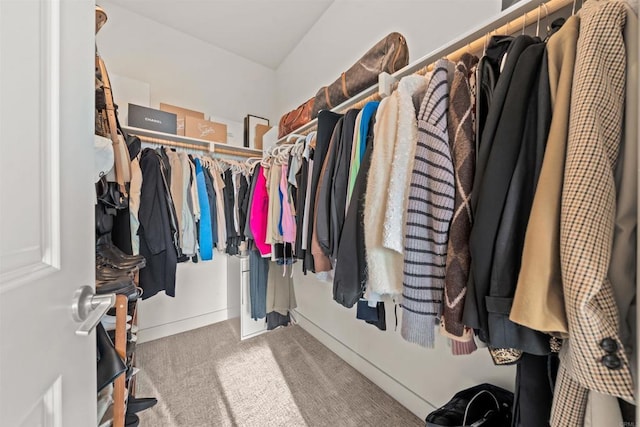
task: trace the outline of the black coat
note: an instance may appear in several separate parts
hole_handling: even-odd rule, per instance
[[[170,296],[175,296],[175,285],[177,258],[177,253],[171,235],[171,221],[169,215],[170,210],[166,194],[168,190],[165,185],[165,179],[162,175],[160,155],[154,150],[146,148],[141,155],[140,164],[143,180],[141,189],[139,215],[140,226],[138,232],[140,239],[140,254],[146,258],[146,267],[140,270],[139,281],[144,292],[142,298],[146,299],[163,290]]]
[[[337,257],[337,252],[345,220],[346,212],[346,203],[353,138],[355,130],[355,123],[360,109],[351,109],[345,114],[342,126],[342,132],[340,142],[336,156],[336,161],[332,181],[330,210],[331,214],[330,241],[331,252],[330,257],[334,261]]]
[[[490,113],[495,105],[501,105],[501,113],[497,122],[487,121],[484,136],[493,129],[491,137],[483,140],[487,154],[486,167],[477,188],[478,199],[470,241],[472,283],[469,287],[464,319],[468,325],[478,329],[480,338],[494,348],[516,348],[534,354],[543,355],[549,352],[549,340],[544,334],[516,324],[508,319],[517,283],[526,229],[540,169],[550,121],[549,92],[547,71],[541,75],[545,43],[538,42],[529,44],[518,57],[507,57],[507,61],[516,60],[509,86],[503,99],[494,99]],[[540,89],[541,78],[544,84]]]
[[[367,282],[367,268],[364,229],[364,211],[368,173],[370,168],[373,149],[373,132],[375,117],[371,121],[368,129],[365,153],[361,161],[360,168],[357,175],[351,200],[346,217],[338,249],[334,278],[333,297],[335,301],[348,308],[352,307],[362,296]]]
[[[333,198],[332,185],[339,148],[341,141],[343,123],[344,119],[341,117],[334,128],[318,185],[317,199],[316,204],[316,232],[319,245],[325,255],[331,260],[333,249],[331,216],[331,203]]]
[[[311,199],[309,214],[307,244],[307,249],[303,265],[303,273],[308,270],[315,271],[313,256],[311,252],[311,246],[313,231],[315,213],[314,204],[320,176],[325,157],[327,153],[333,130],[337,122],[343,115],[326,110],[322,110],[318,115],[316,142],[316,146],[313,152],[313,159],[314,161],[312,174],[310,192],[305,196]]]

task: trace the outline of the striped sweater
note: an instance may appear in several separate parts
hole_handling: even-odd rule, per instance
[[[448,74],[453,64],[443,59],[436,63],[428,88],[420,109],[418,125],[418,139],[410,185],[406,221],[404,248],[403,310],[401,333],[404,339],[425,347],[433,347],[437,319],[441,313],[444,286],[449,226],[454,211],[455,190],[454,171],[449,144],[447,120],[449,87]]]

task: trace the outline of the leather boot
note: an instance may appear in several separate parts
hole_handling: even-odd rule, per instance
[[[114,261],[129,262],[144,263],[145,259],[142,255],[129,255],[125,253],[121,250],[113,243],[109,234],[105,234],[97,238],[96,245],[96,251],[104,253],[107,257],[113,259]]]

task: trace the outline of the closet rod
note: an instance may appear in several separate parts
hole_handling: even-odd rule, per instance
[[[466,52],[477,52],[482,51],[485,44],[491,36],[498,34],[513,34],[521,31],[523,27],[537,24],[539,15],[541,20],[567,6],[573,4],[574,0],[532,0],[524,2],[517,3],[504,11],[495,19],[479,27],[444,45],[415,61],[391,75],[392,80],[398,81],[403,77],[414,73],[424,75],[437,59],[446,57],[455,63]],[[363,105],[372,100],[377,100],[381,99],[379,92],[380,85],[377,83],[334,108],[330,111],[340,112]],[[305,134],[317,129],[317,118],[291,132],[295,134]],[[278,139],[277,144],[286,143],[288,135]]]
[[[129,127],[126,126],[122,129],[129,134],[137,136],[143,142],[154,144],[200,151],[209,153],[214,157],[225,157],[232,156],[242,158],[258,157],[262,155],[262,150],[233,146],[222,143],[217,143],[184,136],[168,134],[144,129]]]

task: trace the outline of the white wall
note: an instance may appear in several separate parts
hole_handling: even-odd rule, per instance
[[[206,114],[241,122],[248,113],[274,119],[277,114],[274,104],[276,75],[274,70],[248,60],[127,10],[107,0],[98,2],[108,13],[108,20],[97,36],[98,49],[104,59],[109,72],[146,82],[150,85],[151,106],[156,108],[163,102],[201,111]]]
[[[108,14],[108,20],[97,36],[98,49],[105,61],[109,73],[148,84],[150,106],[158,108],[160,101],[201,111],[206,114],[240,123],[247,114],[269,117],[274,117],[275,71],[138,15],[108,1],[99,1]],[[142,302],[139,309],[140,342],[145,341],[227,319],[229,310],[236,313],[239,308],[229,306],[227,299],[227,256],[216,252],[214,260],[209,262],[179,264],[177,270],[176,297],[172,298],[162,293]],[[113,93],[117,103],[119,93]]]
[[[416,60],[438,47],[500,13],[500,0],[343,0],[336,0],[284,61],[277,70],[277,118],[314,96],[319,88],[331,83],[356,61],[375,43],[391,32],[396,31],[404,35],[408,42],[410,61]]]
[[[298,305],[296,317],[300,325],[416,414],[423,418],[433,409],[447,402],[456,391],[487,381],[513,390],[515,371],[513,367],[495,367],[486,349],[480,349],[470,356],[452,356],[445,339],[439,338],[433,351],[404,341],[398,331],[394,331],[395,320],[392,303],[387,302],[387,331],[383,331],[356,319],[356,309],[346,309],[332,300],[332,285],[301,274],[300,269],[296,267],[295,288]],[[374,43],[393,30],[405,35],[409,48],[411,61],[421,57],[459,35],[485,22],[500,12],[500,0],[484,1],[383,1],[337,0],[327,11],[277,70],[278,106],[279,114],[294,108],[313,95],[320,86],[330,83],[354,62]]]

